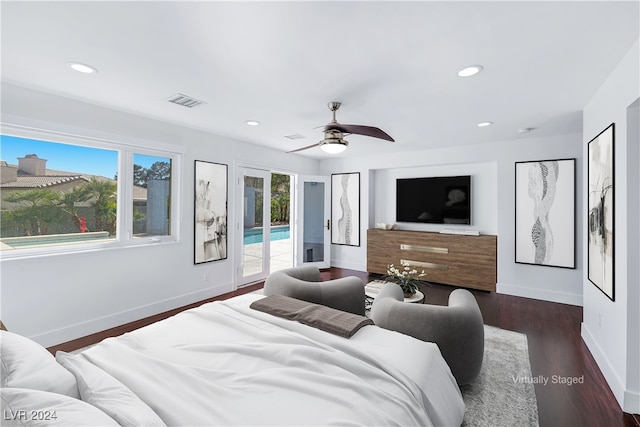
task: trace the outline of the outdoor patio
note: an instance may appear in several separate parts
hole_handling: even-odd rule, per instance
[[[293,267],[293,253],[292,238],[285,239],[275,240],[271,241],[271,245],[270,272],[281,270],[287,268]],[[260,272],[262,269],[262,242],[258,243],[245,244],[243,247],[243,256],[244,264],[243,275],[246,276]]]

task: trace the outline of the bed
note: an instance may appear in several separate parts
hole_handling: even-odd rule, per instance
[[[458,386],[436,345],[374,326],[364,326],[348,338],[253,309],[249,305],[265,296],[248,294],[225,300],[206,304],[116,338],[110,338],[75,354],[57,353],[57,363],[73,374],[77,383],[79,400],[98,409],[116,421],[114,425],[239,426],[266,425],[380,425],[459,426],[463,419],[464,405]],[[17,409],[16,403],[6,399],[3,391],[2,403],[5,411]]]

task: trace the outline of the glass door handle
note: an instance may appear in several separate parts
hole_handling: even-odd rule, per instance
[[[326,226],[327,230],[330,230],[330,219],[327,219],[327,223]]]

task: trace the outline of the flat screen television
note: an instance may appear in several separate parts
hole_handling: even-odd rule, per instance
[[[441,177],[402,178],[396,180],[396,222],[450,224],[471,224],[471,176],[448,176]]]

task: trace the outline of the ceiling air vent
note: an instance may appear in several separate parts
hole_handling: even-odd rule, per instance
[[[305,136],[300,134],[296,133],[297,134],[285,135],[285,139],[286,138],[293,140],[306,138]]]
[[[206,102],[202,101],[196,99],[180,93],[177,93],[166,100],[172,103],[183,106],[188,108],[192,108],[198,106],[202,104],[206,104]]]

